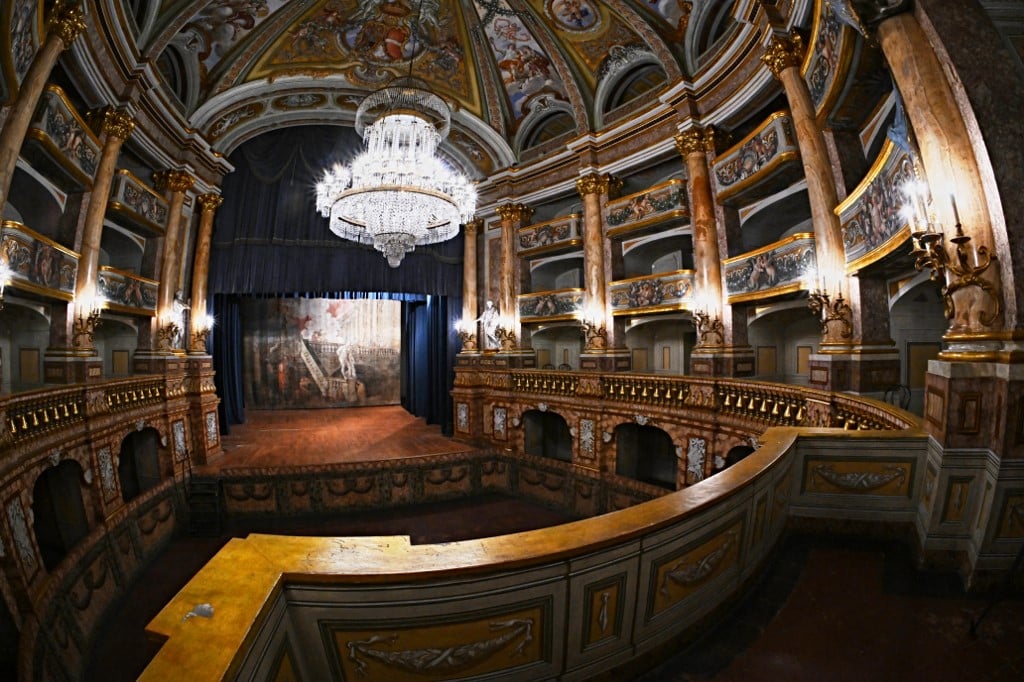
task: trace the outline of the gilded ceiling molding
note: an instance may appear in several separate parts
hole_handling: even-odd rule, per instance
[[[628,5],[622,0],[606,0],[606,5],[629,23],[630,28],[640,34],[644,39],[653,53],[659,60],[666,73],[667,81],[671,82],[683,78],[684,74],[679,59],[671,50],[667,44],[647,20],[642,17],[632,6]],[[684,14],[687,23],[689,19],[689,11]],[[684,1],[683,5],[693,5]],[[685,26],[684,28],[681,35],[685,34]]]

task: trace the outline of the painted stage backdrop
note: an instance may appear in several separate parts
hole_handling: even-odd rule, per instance
[[[401,305],[400,301],[304,299],[245,299],[242,304],[246,404],[256,408],[316,408],[398,404],[400,400],[400,379]]]

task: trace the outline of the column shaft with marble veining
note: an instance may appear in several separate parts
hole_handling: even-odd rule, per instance
[[[207,313],[207,291],[209,275],[209,261],[214,217],[217,209],[223,203],[223,197],[213,193],[206,193],[197,196],[197,202],[201,208],[200,222],[195,249],[193,265],[191,297],[191,320],[192,326],[189,349],[193,351],[205,350],[205,339],[196,338],[197,324],[202,324]]]
[[[86,27],[82,8],[58,1],[52,8],[47,20],[47,35],[32,61],[19,87],[17,96],[9,109],[0,134],[0,212],[7,201],[8,194],[19,155],[34,112],[52,70],[62,52],[69,47]]]
[[[467,321],[477,320],[478,312],[478,281],[477,258],[477,247],[478,235],[483,225],[483,221],[479,218],[466,223],[464,227],[464,257],[463,280],[463,299],[462,320]]]
[[[179,269],[178,252],[179,237],[185,194],[194,184],[194,178],[185,171],[170,169],[154,173],[154,178],[157,189],[168,194],[169,208],[161,261],[157,311],[161,324],[163,317],[171,313],[173,309],[173,303],[178,284],[177,275]]]
[[[917,18],[910,12],[903,12],[885,19],[877,25],[877,37],[904,102],[906,113],[917,140],[921,160],[932,198],[930,210],[945,231],[947,246],[957,220],[953,207],[953,197],[964,232],[972,238],[971,247],[993,249],[992,225],[984,188],[973,149],[971,136],[943,68]],[[992,310],[993,302],[980,295],[978,302],[965,295],[961,301],[954,297],[954,314],[947,336],[984,335],[1000,330],[1003,322],[1001,314],[987,324],[981,310]],[[998,274],[993,267],[982,276],[998,287]],[[978,288],[968,286],[962,291],[969,293]]]
[[[845,258],[840,221],[834,210],[838,203],[836,186],[825,137],[816,120],[815,108],[807,85],[800,70],[804,54],[804,46],[801,36],[794,32],[785,37],[774,35],[762,59],[783,86],[789,105],[803,164],[815,237],[818,272],[832,296],[846,291]],[[849,343],[849,338],[840,338],[830,331],[823,335],[823,343]],[[839,328],[835,324],[830,330]]]
[[[721,269],[714,201],[707,162],[708,141],[702,129],[692,128],[676,137],[676,145],[686,164],[690,194],[690,210],[693,229],[693,238],[696,292],[706,301],[710,313],[719,315],[723,307]]]
[[[506,204],[499,206],[496,210],[501,220],[501,275],[500,300],[497,304],[501,315],[514,319],[518,319],[517,310],[517,297],[520,292],[519,267],[518,258],[516,252],[516,242],[518,229],[529,223],[535,210],[523,204]]]
[[[133,118],[124,111],[109,106],[92,113],[90,117],[93,126],[103,137],[103,144],[86,211],[80,247],[80,257],[76,283],[76,301],[86,301],[95,297],[98,280],[99,259],[104,221],[114,174],[122,145],[132,132],[135,124]]]
[[[583,247],[585,299],[584,310],[589,314],[597,315],[599,319],[595,321],[608,325],[607,287],[605,253],[606,248],[602,216],[602,202],[606,201],[610,190],[621,185],[621,181],[607,174],[592,173],[578,179],[576,185],[583,202]]]

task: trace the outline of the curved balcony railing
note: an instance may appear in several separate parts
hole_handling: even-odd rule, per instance
[[[143,230],[146,236],[163,236],[169,210],[167,200],[126,169],[119,169],[114,176],[108,206],[109,211],[121,217],[130,224]]]
[[[854,272],[890,254],[909,239],[911,227],[901,212],[904,201],[903,194],[905,185],[915,179],[913,163],[908,152],[899,149],[887,139],[881,152],[862,182],[835,210],[841,224],[847,271]]]
[[[812,281],[817,273],[814,235],[810,233],[798,233],[750,252],[723,260],[728,300],[730,304],[748,301],[766,299],[794,292],[806,288],[808,281]]]
[[[79,254],[45,237],[16,221],[4,220],[0,226],[0,259],[6,263],[10,271],[10,281],[9,286],[49,297],[67,300],[73,299],[79,259]]]
[[[91,187],[100,156],[101,146],[98,139],[58,86],[50,84],[44,90],[27,132],[23,154],[32,158],[35,168],[49,168],[56,171],[55,177],[65,180],[65,189],[86,189]]]
[[[563,289],[519,295],[517,299],[520,320],[524,322],[531,322],[540,320],[551,321],[574,319],[583,311],[584,299],[584,290],[580,288]]]
[[[273,679],[284,661],[312,679],[397,679],[428,674],[439,677],[499,675],[511,679],[586,679],[629,663],[639,650],[649,650],[686,632],[709,613],[734,599],[770,554],[790,517],[837,519],[859,514],[900,528],[920,513],[929,443],[912,418],[894,418],[910,426],[902,430],[837,433],[778,427],[761,432],[756,453],[709,479],[631,507],[573,523],[512,535],[436,545],[412,545],[407,537],[319,538],[255,535],[229,543],[150,623],[148,631],[165,642],[141,679],[163,679],[172,675],[218,680],[228,674],[249,679]],[[515,371],[503,383],[519,392],[547,385],[544,396],[565,392],[570,383],[593,398],[593,386],[613,376]],[[719,387],[731,404],[742,390],[783,391],[749,382],[711,382],[716,401]],[[214,619],[187,618],[197,604],[212,603]],[[833,406],[834,396],[813,391],[802,398]],[[595,438],[597,434],[581,418],[578,439]],[[300,662],[291,652],[296,640],[306,642]],[[655,390],[661,377],[634,377]],[[505,405],[509,398],[504,394],[484,398]],[[849,453],[850,438],[857,440],[855,456]],[[691,385],[684,397],[703,392]],[[580,397],[564,396],[567,406]],[[247,590],[235,589],[244,578]]]
[[[687,199],[685,181],[673,179],[642,191],[609,201],[605,211],[605,225],[606,235],[610,237],[619,237],[630,232],[682,218],[688,218],[690,214]]]
[[[789,185],[802,175],[799,151],[790,115],[786,110],[773,114],[743,140],[717,157],[711,165],[717,188],[717,197],[720,202],[726,203],[743,194],[745,198],[757,198]]]
[[[571,214],[566,216],[520,228],[517,232],[517,251],[520,256],[532,256],[537,254],[554,252],[576,248],[582,244],[580,214]]]
[[[137,314],[155,315],[159,282],[107,266],[101,266],[98,278],[97,293],[105,299],[105,307],[115,311]]]
[[[856,39],[855,31],[841,23],[835,11],[828,2],[819,2],[812,32],[812,40],[802,67],[801,72],[807,84],[813,105],[819,118],[831,112],[842,91],[855,49],[847,43]]]
[[[615,315],[630,314],[685,309],[689,307],[694,298],[694,270],[678,270],[673,272],[661,273],[620,280],[611,283],[608,292],[611,309]]]

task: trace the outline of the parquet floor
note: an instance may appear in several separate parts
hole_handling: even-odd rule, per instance
[[[223,455],[203,467],[197,467],[195,474],[214,475],[235,469],[288,467],[374,461],[437,454],[446,454],[469,451],[472,447],[452,440],[442,435],[439,426],[426,424],[423,419],[412,416],[399,405],[351,408],[307,410],[246,410],[246,423],[232,426],[231,433],[222,437]]]

